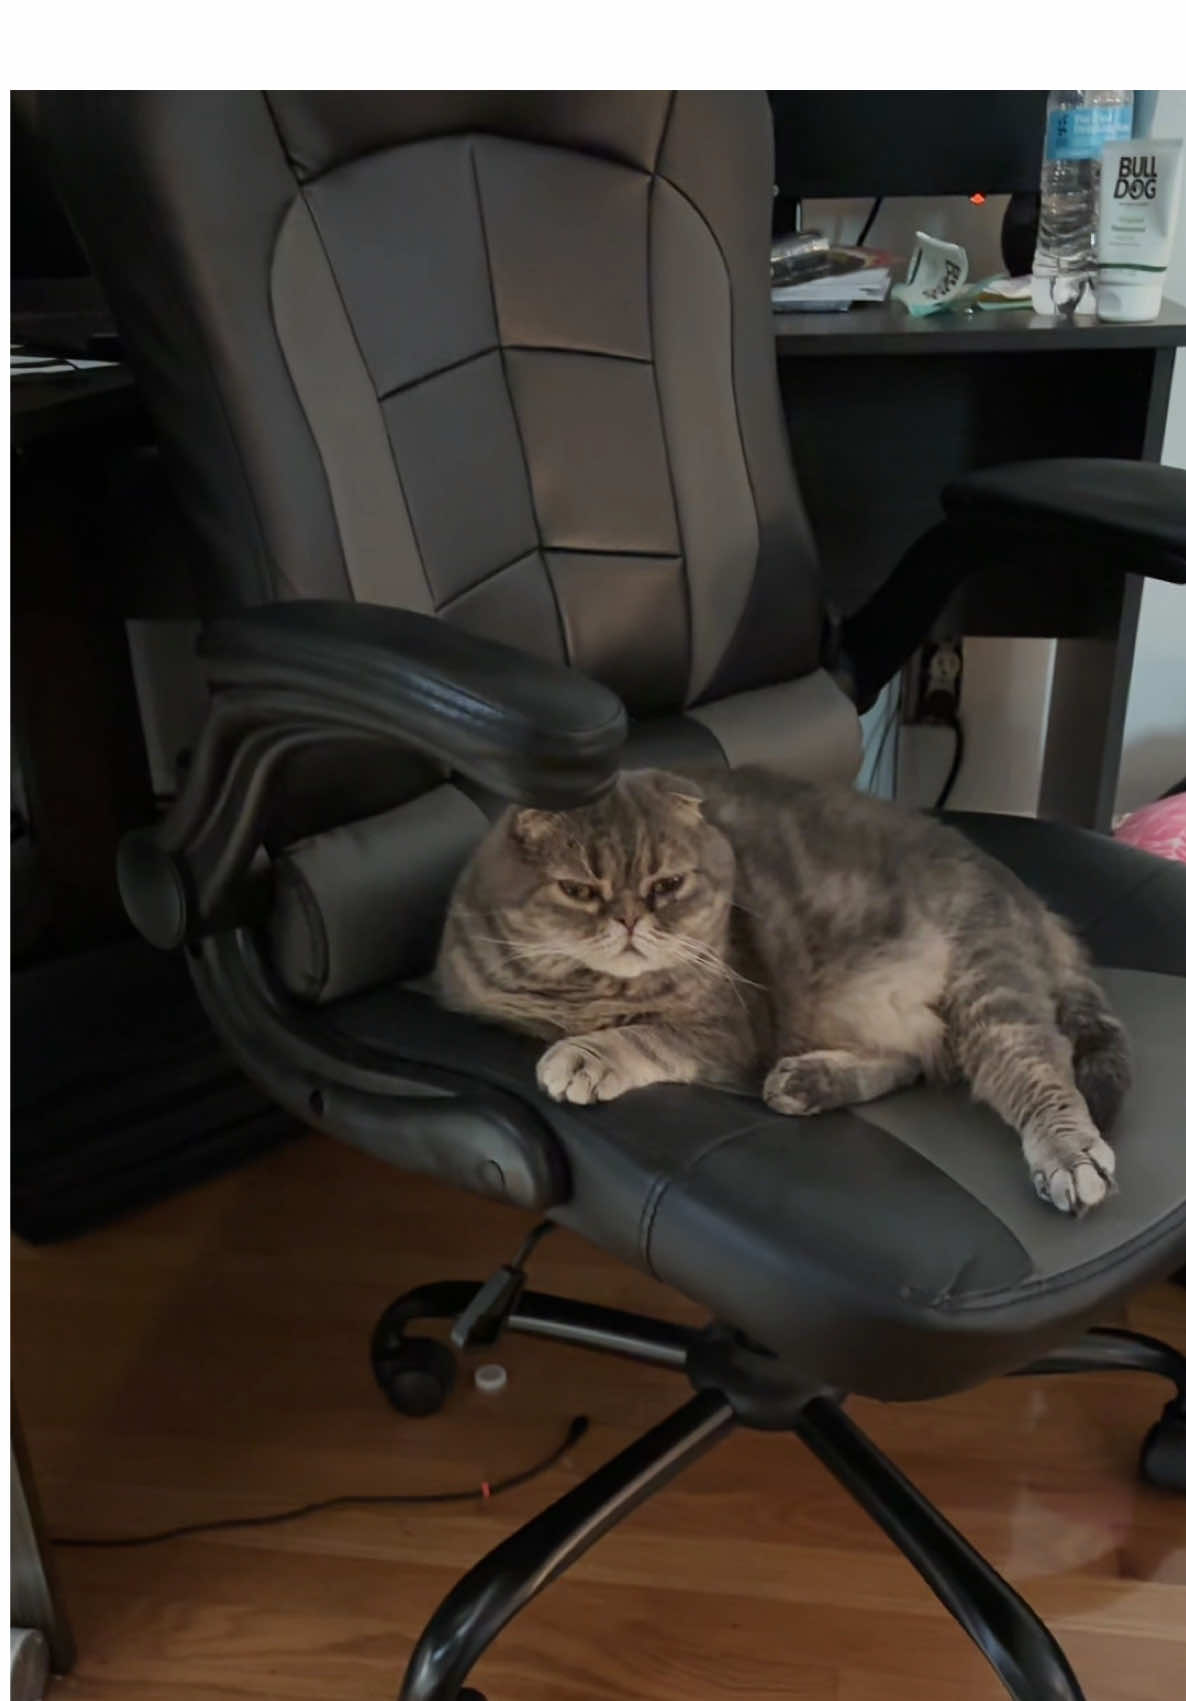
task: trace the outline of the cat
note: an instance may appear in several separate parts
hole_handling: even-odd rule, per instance
[[[1073,1215],[1101,1202],[1114,1184],[1115,1156],[1103,1137],[1131,1080],[1128,1042],[1072,933],[1020,881],[948,825],[843,787],[802,783],[755,768],[683,776],[655,770],[624,772],[600,801],[565,813],[512,807],[478,846],[453,890],[432,985],[444,1004],[550,1042],[538,1062],[537,1083],[551,1098],[590,1105],[657,1082],[697,1082],[759,1093],[771,1109],[796,1118],[871,1100],[914,1082],[963,1080],[1017,1132],[1038,1195]]]

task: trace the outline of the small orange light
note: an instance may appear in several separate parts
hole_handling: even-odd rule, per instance
[[[969,197],[972,204],[977,206],[985,204],[986,198],[982,193],[976,192]]]

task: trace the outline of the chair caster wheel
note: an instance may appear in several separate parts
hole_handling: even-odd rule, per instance
[[[452,1389],[456,1376],[456,1360],[451,1350],[443,1343],[427,1337],[384,1339],[380,1326],[372,1343],[372,1365],[377,1382],[394,1408],[402,1414],[411,1417],[428,1417],[440,1410]]]
[[[1139,1469],[1144,1481],[1158,1488],[1186,1493],[1186,1413],[1177,1401],[1171,1401],[1146,1437],[1141,1450]]]

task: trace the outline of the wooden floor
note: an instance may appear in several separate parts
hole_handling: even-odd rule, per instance
[[[336,1512],[278,1529],[211,1536],[133,1552],[63,1552],[60,1565],[81,1655],[62,1701],[390,1701],[418,1630],[453,1579],[506,1532],[685,1398],[683,1383],[666,1374],[520,1339],[499,1347],[510,1387],[493,1401],[464,1386],[442,1416],[420,1423],[396,1417],[372,1387],[366,1352],[369,1327],[389,1298],[427,1279],[484,1274],[507,1254],[522,1220],[312,1136],[236,1174],[69,1246],[14,1252],[13,1383],[52,1530],[108,1534],[270,1509],[339,1492],[462,1487],[524,1467],[548,1451],[577,1411],[590,1414],[592,1429],[573,1456],[544,1479],[485,1506]],[[614,1533],[513,1625],[477,1674],[491,1701],[789,1701],[976,1701],[1000,1696],[994,1677],[909,1568],[794,1439],[738,1433]],[[1090,1701],[1179,1701],[1186,1693],[1186,1503],[1141,1487],[1133,1469],[1139,1441],[1165,1394],[1145,1377],[1107,1376],[996,1384],[940,1403],[897,1409],[852,1403],[868,1430],[1047,1617],[1074,1661]],[[681,1302],[564,1235],[543,1245],[532,1270],[538,1286],[681,1317]],[[1186,1290],[1162,1287],[1129,1308],[1128,1322],[1186,1344]]]

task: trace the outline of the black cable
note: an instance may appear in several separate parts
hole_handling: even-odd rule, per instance
[[[337,1496],[269,1514],[206,1521],[138,1535],[115,1537],[52,1537],[53,1545],[64,1548],[87,1549],[137,1548],[191,1536],[225,1530],[267,1527],[297,1520],[315,1513],[348,1507],[438,1505],[487,1500],[528,1483],[551,1468],[581,1440],[589,1428],[589,1417],[580,1415],[573,1418],[562,1442],[537,1464],[497,1482],[485,1483],[474,1489],[424,1493],[350,1494]]]
[[[964,734],[961,721],[957,714],[949,723],[955,735],[955,743],[951,763],[945,780],[933,808],[940,809],[946,805],[961,769],[964,752]]]
[[[874,201],[854,246],[863,247],[869,235],[883,203],[883,197],[877,196]]]

